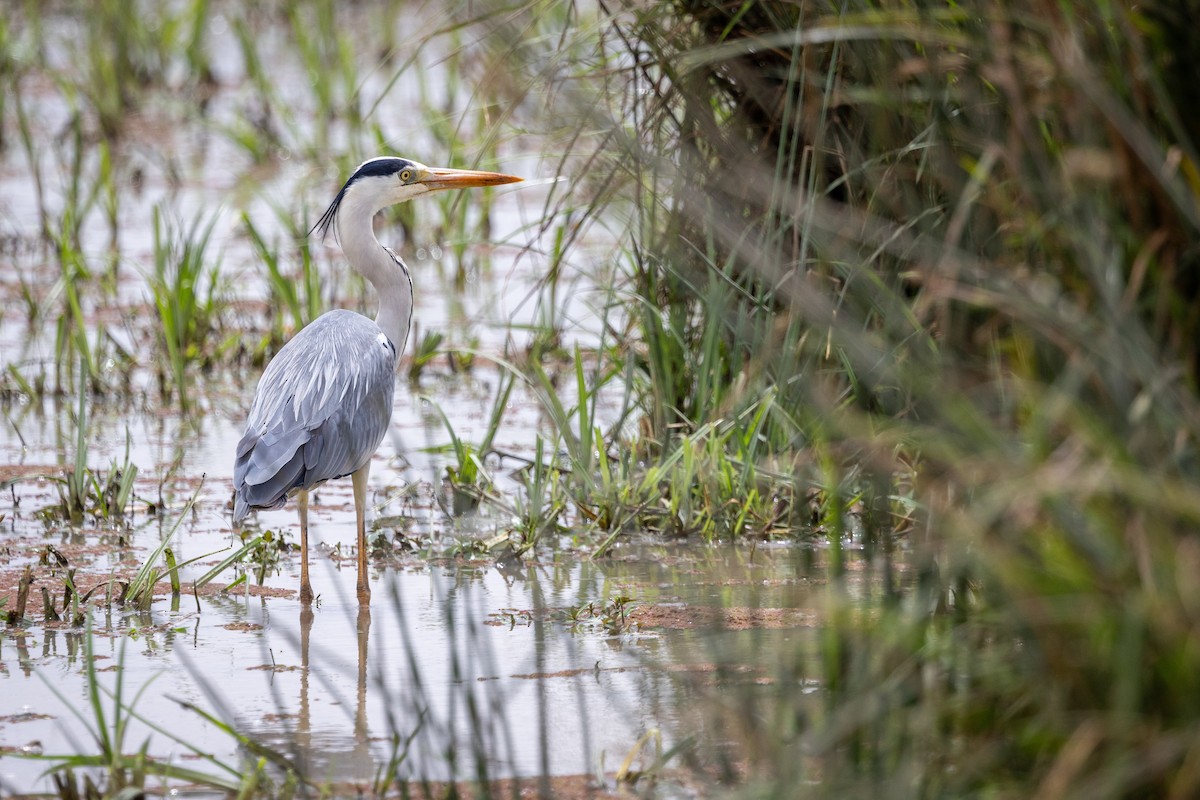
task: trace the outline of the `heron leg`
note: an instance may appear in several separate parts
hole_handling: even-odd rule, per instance
[[[358,470],[354,472],[352,476],[356,515],[357,535],[357,595],[360,606],[369,605],[371,592],[367,574],[367,541],[365,525],[366,495],[370,465],[369,461]]]
[[[308,508],[309,494],[307,490],[302,489],[297,494],[297,502],[300,524],[301,576],[300,601],[306,607],[312,603],[313,595],[309,577],[308,548]]]

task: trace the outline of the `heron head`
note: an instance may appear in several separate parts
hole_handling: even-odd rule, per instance
[[[366,161],[355,170],[310,233],[317,231],[324,238],[332,227],[336,226],[338,215],[344,210],[371,216],[387,206],[403,202],[421,195],[447,189],[488,186],[519,182],[523,178],[494,172],[430,167],[408,159],[397,157],[378,157]]]

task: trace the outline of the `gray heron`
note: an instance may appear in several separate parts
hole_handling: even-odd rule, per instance
[[[366,161],[352,174],[312,230],[324,239],[332,230],[349,264],[372,284],[379,297],[379,312],[374,320],[347,310],[329,310],[298,332],[273,358],[260,379],[244,433],[236,448],[234,475],[234,523],[238,526],[251,510],[281,508],[290,496],[296,495],[300,524],[301,576],[300,601],[308,606],[314,597],[309,579],[307,541],[308,491],[328,480],[352,475],[357,531],[357,593],[360,606],[369,604],[365,518],[366,491],[371,459],[387,431],[392,414],[395,374],[407,339],[413,305],[413,289],[409,270],[395,252],[377,242],[372,218],[385,207],[439,190],[505,184],[523,180],[514,176],[485,171],[432,168],[400,157],[379,157]]]

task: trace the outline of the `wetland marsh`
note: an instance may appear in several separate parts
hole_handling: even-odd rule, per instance
[[[815,559],[788,548],[703,547],[613,542],[604,561],[589,560],[600,541],[566,505],[554,471],[541,474],[567,415],[578,431],[638,423],[616,379],[602,398],[575,379],[620,320],[608,278],[617,240],[597,226],[583,232],[562,203],[561,158],[540,138],[487,122],[495,104],[478,100],[464,76],[480,77],[464,32],[442,31],[431,9],[383,4],[337,13],[342,26],[409,14],[423,25],[381,35],[389,59],[372,66],[326,42],[305,41],[304,25],[334,6],[298,4],[262,12],[185,3],[126,27],[116,6],[95,12],[26,9],[7,22],[17,117],[5,117],[3,314],[0,325],[5,410],[0,608],[11,621],[0,635],[0,785],[6,793],[54,791],[47,767],[72,766],[115,792],[119,779],[89,761],[106,724],[120,732],[114,760],[140,752],[156,764],[146,789],[222,792],[222,787],[306,780],[342,791],[386,793],[409,782],[566,775],[613,787],[615,771],[645,769],[677,742],[679,676],[718,668],[680,622],[692,606],[722,609],[737,595],[742,621],[700,628],[759,628],[755,642],[811,634],[805,587]],[[317,604],[309,614],[298,604],[295,507],[255,514],[244,532],[230,525],[232,456],[261,366],[295,328],[331,306],[372,312],[373,299],[336,249],[303,237],[355,159],[375,149],[420,157],[505,165],[531,179],[522,191],[422,202],[378,224],[380,238],[405,255],[416,284],[415,326],[398,387],[393,425],[375,460],[370,492],[374,605],[364,621],[348,600],[345,565],[353,563],[353,511],[348,480],[320,487],[310,509]],[[144,602],[125,599],[128,584],[145,568],[158,580]],[[158,548],[165,539],[181,568],[182,595],[174,594]],[[543,383],[511,365],[535,353]],[[88,62],[65,57],[75,38],[88,41]],[[258,535],[261,543],[221,570],[223,560]],[[204,52],[175,50],[191,31]],[[256,768],[254,745],[278,755]],[[746,661],[736,667],[762,678],[761,665]],[[368,122],[351,112],[373,103]]]
[[[966,2],[432,3],[316,0],[135,2],[4,3],[0,34],[0,794],[112,799],[146,794],[242,797],[1190,797],[1200,794],[1200,492],[1200,283],[1200,111],[1190,54],[1199,46],[1190,3]],[[377,215],[375,232],[406,259],[415,285],[414,325],[397,377],[393,422],[373,461],[368,489],[371,609],[354,603],[355,517],[349,480],[321,485],[310,505],[314,606],[300,604],[295,508],[253,514],[241,531],[231,524],[233,456],[263,367],[306,324],[333,307],[375,314],[375,298],[334,245],[307,236],[354,166],[377,154],[520,175],[525,183],[418,199]]]

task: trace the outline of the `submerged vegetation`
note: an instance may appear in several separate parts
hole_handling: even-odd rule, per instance
[[[1200,348],[1200,106],[1189,56],[1199,43],[1196,3],[970,2],[690,2],[466,8],[447,18],[400,4],[294,0],[258,7],[219,2],[47,8],[27,3],[0,23],[0,158],[29,173],[22,227],[5,226],[4,330],[35,340],[53,330],[43,352],[5,350],[0,396],[8,409],[50,397],[71,408],[76,426],[54,515],[119,518],[130,505],[138,472],[126,457],[103,477],[87,467],[86,406],[146,396],[202,414],[216,383],[246,381],[289,335],[331,305],[364,306],[359,285],[331,275],[325,251],[303,237],[332,184],[362,158],[384,151],[546,177],[561,172],[518,248],[540,273],[531,316],[482,346],[468,328],[419,330],[411,339],[406,374],[418,392],[452,372],[487,373],[493,400],[484,437],[470,442],[436,403],[452,517],[484,506],[502,515],[503,558],[525,558],[570,533],[597,559],[634,534],[718,542],[785,540],[826,549],[833,565],[817,639],[779,656],[768,682],[732,682],[679,714],[697,735],[670,756],[715,787],[757,796],[903,796],[1188,797],[1200,792],[1200,548]],[[492,198],[477,207],[448,195],[385,219],[416,259],[460,288],[493,265],[476,245],[493,239]],[[233,176],[222,192],[234,214],[193,210],[180,189],[211,164],[210,148]],[[541,424],[527,453],[500,451],[516,386],[539,406]],[[178,124],[205,131],[205,145],[186,152],[146,131]],[[626,630],[624,595],[586,606],[609,629]],[[594,319],[567,317],[568,296],[588,295]],[[870,581],[847,569],[846,549],[864,550]],[[287,41],[288,63],[266,48],[266,31]],[[132,274],[145,280],[139,298],[121,289]],[[156,552],[147,562],[151,587],[163,575]],[[267,553],[257,538],[238,553]]]

